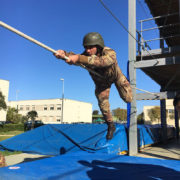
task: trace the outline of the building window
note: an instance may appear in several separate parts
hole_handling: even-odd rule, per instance
[[[32,110],[35,110],[35,105],[33,105],[32,108]]]
[[[28,106],[26,106],[26,110],[29,111],[30,109],[30,107]]]
[[[47,110],[47,106],[44,106],[44,110],[46,111]]]
[[[57,116],[56,119],[57,122],[61,122],[61,117],[59,116]]]
[[[172,109],[168,109],[168,113],[174,113],[174,110]]]
[[[52,104],[50,107],[50,110],[54,110],[54,106]]]
[[[57,110],[61,110],[61,105],[59,103],[57,106]]]
[[[23,106],[20,106],[20,110],[22,111],[23,110]]]

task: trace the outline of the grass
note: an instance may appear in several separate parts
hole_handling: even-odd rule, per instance
[[[0,136],[3,135],[13,135],[14,136],[25,132],[23,131],[9,131],[7,132],[0,132]]]
[[[5,150],[7,151],[0,151],[0,153],[4,156],[14,155],[17,154],[21,154],[23,152],[17,151],[12,151],[14,152],[9,151]]]
[[[23,131],[10,131],[8,132],[0,132],[0,141],[7,139],[19,134],[23,133]],[[17,151],[12,152],[10,151],[0,151],[1,154],[5,156],[19,154],[23,152]],[[1,136],[2,135],[4,136]]]
[[[24,133],[24,131],[9,131],[7,132],[0,132],[0,141],[7,139],[20,134]]]
[[[13,136],[0,136],[0,141],[7,139]]]

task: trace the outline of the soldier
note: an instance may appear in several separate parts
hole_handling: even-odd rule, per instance
[[[108,126],[108,131],[106,137],[107,140],[113,139],[112,138],[116,128],[113,122],[111,111],[110,112],[109,96],[111,85],[114,83],[118,91],[121,98],[126,102],[132,102],[132,90],[130,85],[128,81],[120,69],[117,62],[116,55],[115,51],[108,47],[104,47],[104,41],[102,37],[98,32],[92,32],[85,35],[83,39],[83,45],[85,50],[82,54],[78,54],[68,53],[63,50],[58,50],[56,54],[54,54],[57,58],[61,59],[65,59],[65,55],[69,57],[69,59],[65,61],[69,64],[75,64],[73,65],[80,64],[85,65],[87,68],[92,70],[99,74],[102,77],[100,77],[93,73],[89,72],[91,77],[95,84],[95,94],[97,98],[100,109],[106,122]]]

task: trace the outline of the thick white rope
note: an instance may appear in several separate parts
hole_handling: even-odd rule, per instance
[[[56,53],[57,51],[42,43],[29,36],[14,28],[1,21],[0,22],[0,26],[1,26],[13,32],[26,39],[42,47],[51,52]],[[99,77],[104,79],[105,78],[96,72],[88,68],[84,65],[83,64],[79,64],[79,66],[98,76]],[[135,89],[151,94],[155,94],[156,93],[152,93],[148,91],[140,89],[135,87]],[[66,55],[65,58],[65,59],[69,59]]]
[[[0,26],[1,26],[13,32],[26,39],[42,47],[51,52],[56,53],[57,53],[57,51],[40,42],[29,36],[14,28],[1,21],[0,22]],[[78,64],[78,66],[80,66],[85,69],[94,74],[100,77],[102,76],[100,75],[94,71],[88,68],[84,65],[82,64]],[[67,56],[63,57],[67,60],[69,59]]]

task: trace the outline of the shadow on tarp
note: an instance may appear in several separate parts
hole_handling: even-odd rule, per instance
[[[125,180],[129,179],[138,180],[143,179],[143,180],[147,179],[180,180],[180,163],[179,161],[148,158],[144,158],[129,156],[123,156],[108,154],[104,155],[104,153],[96,153],[94,154],[80,151],[80,152],[71,153],[60,156],[53,157],[30,162],[20,164],[13,166],[1,168],[0,169],[1,180],[13,179],[14,180],[22,180],[26,179],[37,180],[75,180],[101,180],[110,179],[114,180],[119,179]]]
[[[82,160],[84,161],[80,161],[78,162],[86,167],[88,167],[92,169],[86,172],[90,180],[97,179],[111,179],[115,180],[122,179],[138,179],[136,180],[144,179],[142,180],[149,179],[179,179],[180,177],[180,173],[172,169],[164,167],[158,165],[142,164],[123,163],[115,162],[108,162],[96,160],[94,160],[90,163],[87,161]]]
[[[102,153],[113,154],[117,154],[128,150],[128,142],[127,129],[125,125],[121,124],[116,124],[116,131],[112,140],[108,141],[106,140],[107,126],[106,124],[51,124],[45,125],[35,129],[13,137],[6,140],[0,142],[0,150],[19,151],[28,153],[32,153],[46,155],[60,155],[80,151],[86,151],[92,153],[98,152]],[[138,146],[141,147],[152,144],[158,141],[156,137],[157,129],[159,132],[159,128],[151,126],[151,127],[143,125],[138,125]]]

